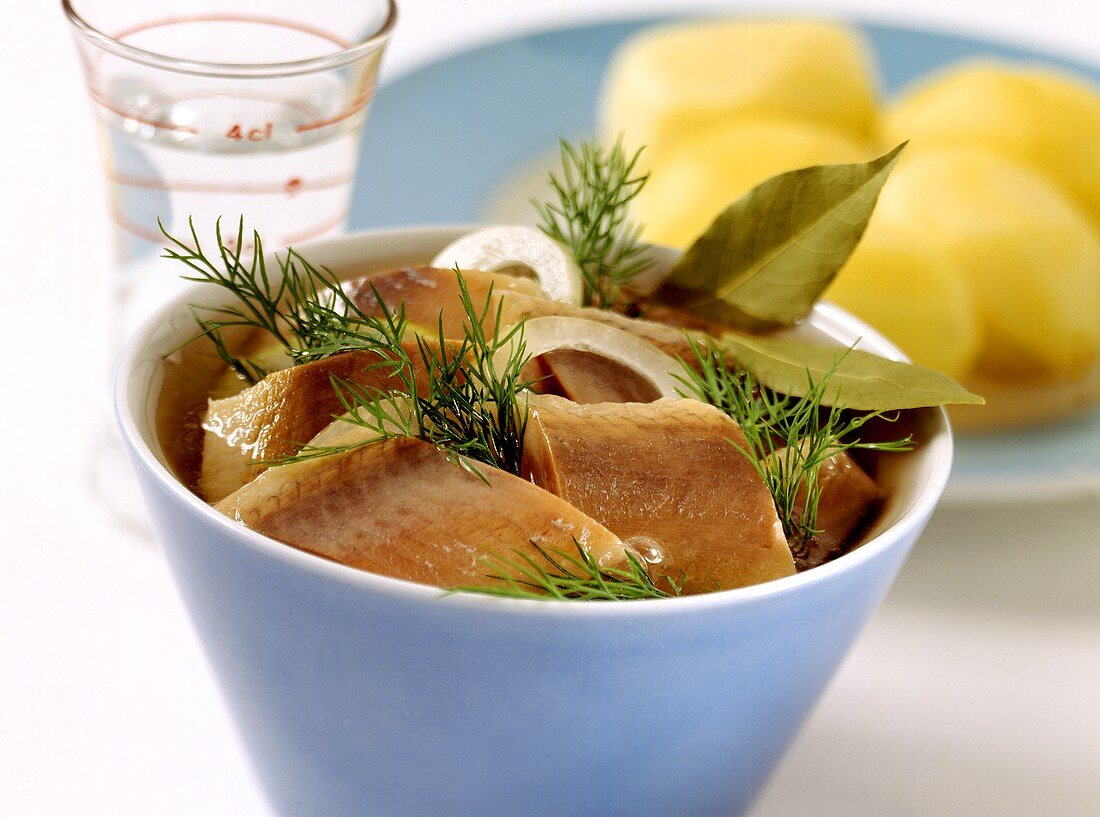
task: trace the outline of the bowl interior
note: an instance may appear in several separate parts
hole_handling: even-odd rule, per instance
[[[194,355],[185,367],[165,365],[182,359],[181,347],[195,335],[195,324],[188,305],[216,306],[229,302],[223,290],[209,285],[195,285],[161,308],[133,335],[120,362],[116,382],[116,406],[120,428],[138,457],[158,481],[163,482],[198,513],[210,515],[236,534],[279,550],[300,552],[247,530],[218,513],[185,488],[176,477],[158,437],[158,408],[163,390],[187,388],[177,380],[194,366],[221,365],[209,356]],[[887,498],[862,544],[844,556],[805,573],[756,586],[708,595],[749,594],[822,577],[895,541],[899,533],[925,519],[946,485],[952,457],[952,438],[943,409],[921,409],[907,413],[905,431],[913,434],[917,444],[912,452],[876,459],[874,473]],[[425,227],[355,234],[309,244],[298,249],[313,263],[330,268],[340,279],[427,261],[470,227]],[[891,359],[905,359],[901,352],[875,331],[833,305],[819,304],[808,321],[781,334],[795,339],[861,348]],[[301,552],[303,557],[361,577],[364,573]],[[670,264],[677,254],[663,249],[658,254],[658,264]],[[166,261],[164,274],[179,274]],[[419,585],[386,579],[412,588]]]

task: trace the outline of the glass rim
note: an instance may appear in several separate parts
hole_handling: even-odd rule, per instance
[[[93,26],[74,9],[74,0],[62,0],[62,8],[75,32],[104,50],[124,58],[144,64],[178,72],[210,76],[245,78],[267,78],[328,70],[348,64],[380,48],[392,34],[398,13],[396,0],[385,0],[386,16],[379,27],[367,37],[327,54],[294,61],[262,63],[227,63],[177,58],[131,45]],[[268,23],[277,18],[263,18]]]

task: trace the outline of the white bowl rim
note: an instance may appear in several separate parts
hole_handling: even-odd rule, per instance
[[[118,427],[141,466],[181,504],[211,522],[235,542],[286,563],[353,587],[402,598],[409,602],[429,601],[522,615],[581,616],[642,616],[698,613],[713,607],[748,604],[757,600],[787,595],[846,573],[890,549],[930,517],[947,484],[953,457],[953,434],[944,408],[932,409],[937,421],[923,446],[932,464],[926,483],[916,490],[917,498],[892,525],[848,553],[815,568],[778,579],[744,587],[687,596],[622,603],[609,603],[510,598],[470,592],[454,592],[423,584],[373,573],[321,557],[275,540],[234,521],[213,508],[185,487],[149,447],[130,408],[129,393],[135,387],[132,376],[136,362],[145,356],[145,342],[167,317],[194,301],[197,284],[180,293],[145,320],[127,342],[115,373],[114,404]],[[847,334],[878,353],[897,360],[906,360],[904,354],[878,332],[833,304],[818,302],[810,319],[816,327],[835,337],[835,333]],[[433,224],[367,230],[307,243],[294,249],[308,255],[308,250],[376,240],[388,236],[458,233],[474,230],[478,225]]]

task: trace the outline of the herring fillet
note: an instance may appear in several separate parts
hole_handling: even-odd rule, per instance
[[[545,298],[532,280],[496,273],[461,270],[475,307],[480,310],[485,304],[492,285],[492,303],[486,323],[491,326],[499,311],[503,327],[512,326],[524,317],[562,316],[584,318],[616,328],[649,342],[669,355],[692,359],[691,347],[682,328],[624,316],[607,310],[576,306]],[[403,303],[409,321],[436,334],[442,312],[443,333],[448,339],[461,338],[466,317],[459,300],[459,291],[454,270],[425,267],[412,267],[373,274],[353,280],[346,285],[347,291],[359,308],[368,314],[379,315],[381,311],[371,286],[377,289],[386,305],[392,309]]]
[[[574,538],[587,547],[594,560],[603,565],[621,563],[625,558],[621,541],[604,527],[558,497],[518,477],[487,465],[477,464],[485,481],[451,461],[445,452],[416,438],[393,438],[334,455],[272,468],[215,506],[219,510],[244,525],[293,546],[363,570],[444,588],[495,585],[483,557],[491,553],[514,560],[516,549],[540,560],[530,541],[564,553],[575,553]]]
[[[351,351],[274,372],[258,383],[233,396],[210,401],[202,424],[204,432],[203,451],[198,486],[207,502],[217,502],[263,472],[264,468],[257,461],[293,455],[344,410],[332,383],[332,376],[381,391],[399,388],[400,382],[392,376],[392,369],[376,367],[383,359],[372,351]],[[418,387],[426,388],[426,375],[414,342],[410,341],[405,344],[415,368]]]
[[[523,466],[525,475],[605,525],[628,545],[643,551],[654,544],[664,556],[653,572],[677,579],[682,569],[685,579],[684,592],[691,593],[745,586],[793,574],[796,569],[769,491],[751,465],[730,441],[746,442],[738,425],[719,410],[691,399],[663,399],[650,403],[605,403],[581,406],[553,395],[531,396]]]
[[[345,289],[360,310],[369,315],[380,316],[382,311],[378,296],[391,312],[403,306],[406,318],[412,325],[434,337],[442,326],[444,336],[449,339],[462,339],[468,320],[461,302],[457,276],[454,270],[422,266],[414,266],[374,273],[354,279],[345,284]],[[504,326],[511,326],[522,317],[522,310],[512,307],[512,296],[518,296],[520,306],[528,299],[546,300],[533,280],[497,273],[461,270],[475,310],[479,313],[488,305],[486,325],[492,327],[502,303],[501,321]]]
[[[801,570],[820,565],[839,552],[871,513],[881,497],[881,492],[874,480],[845,452],[841,452],[826,460],[820,468],[817,479],[821,491],[816,526],[818,531],[809,542],[804,553],[795,556]],[[795,520],[801,520],[801,510],[805,501],[805,482],[795,498]],[[782,449],[772,456],[781,456]]]

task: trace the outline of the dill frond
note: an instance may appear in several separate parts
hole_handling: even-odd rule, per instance
[[[817,521],[822,489],[818,479],[821,467],[834,455],[855,449],[895,452],[911,450],[912,436],[885,442],[862,442],[856,433],[871,419],[896,420],[896,414],[888,415],[883,412],[851,413],[841,405],[824,406],[822,401],[830,391],[830,382],[847,352],[839,354],[832,367],[816,381],[807,370],[807,391],[803,397],[784,396],[761,386],[749,373],[730,369],[715,345],[690,339],[694,363],[682,361],[683,373],[675,376],[683,386],[680,394],[714,405],[738,422],[747,440],[747,447],[731,441],[757,471],[772,495],[778,516],[793,551],[801,552],[812,538],[819,533]]]
[[[508,328],[502,324],[503,308],[496,309],[495,323],[485,331],[494,298],[492,285],[481,307],[474,304],[465,280],[456,266],[461,303],[465,313],[464,335],[457,349],[449,350],[440,325],[438,344],[430,345],[418,337],[418,348],[428,374],[429,391],[425,398],[419,401],[425,439],[461,457],[489,464],[513,474],[519,474],[528,415],[526,400],[520,396],[532,384],[522,375],[530,359],[523,341],[523,320]],[[501,349],[508,349],[508,355],[499,369],[494,361]]]
[[[170,234],[162,223],[159,227],[168,243],[163,257],[184,263],[190,270],[182,279],[215,285],[233,294],[235,305],[216,307],[191,306],[200,331],[196,337],[209,336],[217,353],[236,373],[252,385],[268,374],[255,362],[236,357],[229,350],[223,332],[231,327],[248,327],[262,331],[283,347],[293,363],[301,364],[353,349],[383,351],[393,347],[396,332],[404,333],[404,323],[365,314],[344,291],[332,271],[314,266],[292,248],[276,258],[278,274],[269,274],[261,236],[253,230],[251,255],[246,255],[245,228],[243,217],[238,223],[236,234],[226,241],[219,218],[215,227],[216,251],[212,256],[204,250],[193,221],[189,221],[190,243]]]
[[[626,567],[600,567],[581,543],[574,539],[576,555],[532,543],[539,558],[515,549],[509,557],[494,555],[486,556],[486,565],[492,572],[488,577],[504,583],[497,586],[479,586],[455,588],[453,592],[473,592],[509,598],[548,600],[617,601],[679,597],[684,582],[682,575],[677,581],[665,576],[669,589],[662,589],[650,574],[646,564],[628,549]]]
[[[331,381],[343,411],[334,420],[368,432],[350,443],[339,445],[305,445],[295,454],[265,464],[286,464],[347,452],[363,446],[398,437],[417,437],[447,452],[457,464],[484,480],[476,463],[482,463],[519,475],[529,409],[521,393],[531,385],[522,374],[529,360],[522,338],[523,322],[506,329],[498,321],[487,334],[483,326],[492,304],[492,289],[480,309],[474,305],[464,278],[455,270],[467,319],[464,338],[448,344],[440,327],[437,344],[417,335],[413,355],[399,341],[385,351],[377,366],[391,367],[396,381],[393,392],[332,376]],[[503,347],[510,352],[499,370],[493,358]],[[417,361],[426,375],[423,387],[416,377]],[[374,294],[383,311],[389,311],[377,290]]]
[[[250,327],[267,333],[284,348],[295,366],[354,349],[372,351],[378,359],[366,369],[387,369],[393,381],[393,389],[377,389],[332,376],[331,383],[344,412],[333,419],[367,431],[348,444],[305,445],[294,455],[257,463],[265,466],[282,465],[345,452],[394,437],[414,436],[429,442],[450,454],[453,461],[481,477],[476,462],[519,474],[528,409],[520,394],[531,384],[522,376],[529,359],[523,340],[523,321],[505,328],[498,308],[494,324],[487,326],[495,299],[491,286],[483,304],[475,304],[459,268],[455,268],[465,320],[463,338],[451,343],[444,335],[441,315],[438,325],[438,343],[416,334],[413,353],[404,341],[409,328],[403,304],[392,309],[371,284],[379,315],[364,313],[329,270],[316,267],[290,248],[279,260],[279,275],[269,275],[260,234],[253,232],[254,254],[246,263],[239,249],[243,244],[244,226],[240,221],[234,242],[225,242],[219,222],[216,231],[219,265],[205,255],[192,222],[192,246],[166,233],[166,257],[183,262],[192,270],[184,279],[218,285],[233,294],[237,304],[224,307],[191,307],[200,332],[212,340],[220,357],[246,380],[255,384],[267,374],[259,365],[231,354],[221,332],[232,326]],[[505,347],[509,352],[500,368],[493,359]],[[418,382],[418,370],[426,376],[426,386]]]
[[[549,237],[567,247],[581,271],[584,280],[586,305],[609,309],[618,303],[623,286],[653,264],[639,241],[640,228],[628,221],[629,203],[636,197],[648,180],[648,175],[635,172],[641,150],[628,157],[623,148],[621,138],[608,149],[595,140],[582,142],[578,147],[560,139],[561,167],[559,174],[551,173],[549,182],[557,200],[545,202],[531,201],[539,217],[539,228]]]

